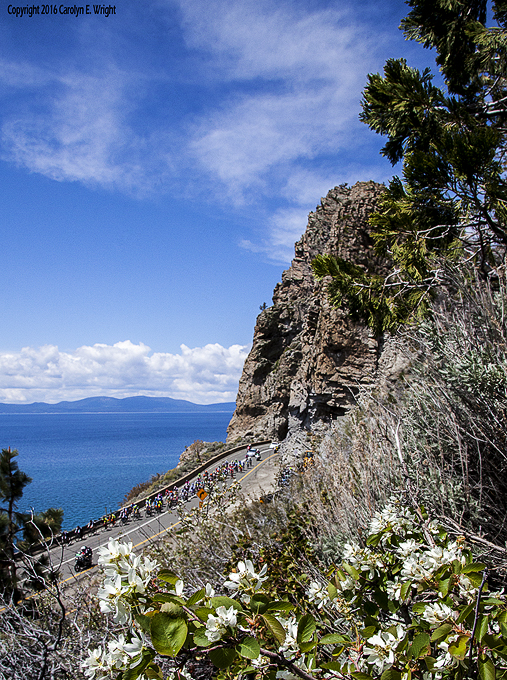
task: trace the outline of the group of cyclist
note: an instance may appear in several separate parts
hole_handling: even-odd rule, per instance
[[[235,474],[253,466],[253,458],[260,460],[260,453],[249,445],[245,460],[225,461],[216,467],[214,471],[203,471],[191,482],[187,480],[181,487],[175,487],[159,493],[153,498],[146,499],[144,503],[145,517],[151,516],[155,513],[161,513],[165,507],[169,508],[186,502],[195,496],[201,489],[210,493],[217,482],[225,481],[229,478],[233,479]],[[87,533],[102,527],[106,530],[110,530],[119,521],[123,524],[141,518],[141,506],[135,502],[117,511],[105,515],[98,521],[91,520],[85,528]],[[81,571],[92,566],[92,549],[83,545],[75,557],[75,571]],[[61,531],[61,541],[63,545],[70,543],[72,538],[81,539],[84,529],[78,525],[72,532]]]
[[[65,545],[70,543],[73,539],[81,539],[84,533],[88,533],[103,528],[107,531],[114,527],[117,523],[126,524],[131,520],[142,518],[141,510],[144,509],[144,516],[149,517],[156,513],[161,513],[164,507],[170,508],[187,501],[196,495],[200,489],[204,489],[208,493],[213,490],[214,484],[229,478],[233,479],[236,473],[240,473],[253,466],[253,455],[248,455],[252,447],[248,447],[246,459],[241,460],[225,461],[219,465],[212,471],[207,470],[201,473],[192,481],[187,481],[180,487],[175,487],[171,489],[166,489],[164,493],[160,492],[156,497],[147,499],[144,504],[144,508],[136,502],[117,511],[106,514],[98,521],[91,520],[85,527],[78,526],[70,532],[62,531],[61,536],[61,543]],[[251,450],[257,454],[257,449]]]

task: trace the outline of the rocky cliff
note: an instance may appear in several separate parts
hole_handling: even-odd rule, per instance
[[[332,309],[325,293],[326,282],[317,282],[312,275],[311,262],[319,254],[334,254],[370,269],[382,270],[382,264],[373,253],[371,232],[367,219],[383,189],[382,185],[370,182],[336,187],[329,192],[314,212],[310,213],[306,232],[295,246],[295,256],[289,269],[282,274],[282,282],[275,287],[272,306],[261,312],[256,323],[252,349],[246,361],[240,382],[235,412],[228,428],[228,444],[242,437],[284,439],[326,429],[331,421],[344,414],[353,402],[359,386],[375,380],[382,344],[362,323],[351,320],[346,309]]]

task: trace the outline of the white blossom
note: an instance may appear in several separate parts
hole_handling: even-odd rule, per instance
[[[307,594],[309,601],[311,602],[315,601],[319,609],[321,608],[330,602],[330,599],[326,587],[322,585],[317,581],[313,581],[310,585]]]
[[[237,619],[236,612],[233,605],[227,609],[223,606],[219,606],[216,611],[216,616],[208,613],[208,619],[206,623],[206,629],[205,634],[210,642],[215,642],[222,638],[227,632],[227,627],[234,628],[237,624]]]
[[[282,652],[286,658],[291,659],[299,650],[299,646],[297,642],[297,637],[298,625],[294,616],[292,616],[288,619],[280,618],[278,619],[284,629],[286,634],[284,642],[279,648],[279,652]]]
[[[107,673],[104,656],[104,652],[100,647],[93,650],[89,650],[89,657],[81,664],[84,671],[84,674],[90,678],[95,678],[96,674],[100,672],[99,678],[105,677],[104,673]]]
[[[403,557],[407,557],[414,553],[419,551],[420,547],[419,543],[414,539],[410,539],[400,543],[399,547],[397,548],[396,553]]]
[[[421,618],[432,625],[438,625],[445,621],[451,620],[455,618],[455,613],[449,606],[444,603],[438,602],[426,605],[424,612],[421,614]]]
[[[171,592],[175,592],[173,593],[180,598],[183,593],[184,587],[184,582],[180,579],[178,580],[177,580]]]
[[[98,552],[99,556],[98,561],[98,565],[105,565],[115,561],[119,558],[127,556],[131,553],[133,546],[131,542],[127,544],[122,543],[110,536],[107,546],[98,547]]]
[[[386,581],[386,589],[389,599],[393,601],[396,600],[400,602],[402,601],[401,592],[403,585],[400,581],[398,577],[396,576],[394,581]]]
[[[415,529],[413,518],[409,509],[402,506],[395,501],[384,507],[381,512],[376,512],[370,523],[370,533],[375,534],[388,529],[393,533],[397,533],[404,534]]]
[[[266,579],[267,565],[263,566],[259,574],[256,573],[252,561],[248,560],[238,562],[237,571],[229,573],[229,580],[224,582],[224,586],[230,590],[236,590],[248,588],[253,588],[254,590],[258,590]]]
[[[454,542],[445,547],[437,546],[423,552],[423,560],[427,570],[433,572],[439,569],[444,564],[452,564],[452,562],[456,560],[465,565],[465,560],[461,546]]]
[[[123,596],[129,589],[122,581],[121,576],[118,574],[114,580],[108,579],[104,582],[103,587],[99,589],[98,594],[99,602],[102,613],[113,613],[115,623],[125,624],[131,621],[130,605],[124,600]]]
[[[368,655],[366,659],[367,663],[375,665],[381,673],[385,666],[389,666],[393,664],[395,659],[395,651],[397,646],[404,636],[404,629],[400,626],[396,626],[396,636],[392,632],[382,631],[369,638],[363,650],[364,655]]]

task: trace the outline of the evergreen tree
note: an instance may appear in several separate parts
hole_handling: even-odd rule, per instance
[[[443,264],[449,261],[472,260],[484,278],[496,274],[496,268],[503,262],[507,246],[507,194],[505,145],[507,130],[507,1],[498,0],[492,4],[495,27],[486,28],[486,0],[409,0],[410,12],[401,25],[406,37],[434,49],[445,86],[436,88],[429,68],[421,72],[408,66],[404,59],[387,60],[383,75],[371,74],[364,92],[362,120],[387,140],[381,152],[393,165],[402,161],[402,178],[395,176],[381,198],[377,211],[371,218],[376,251],[393,265],[387,277],[379,276],[332,256],[320,256],[312,263],[317,278],[332,276],[328,294],[336,306],[347,300],[353,314],[364,316],[376,333],[419,318],[427,312],[433,294],[443,277]]]
[[[29,554],[33,546],[59,532],[63,518],[63,509],[50,508],[43,512],[31,515],[17,511],[17,506],[23,495],[24,488],[32,481],[30,477],[20,470],[15,459],[18,455],[18,451],[9,448],[1,450],[0,459],[0,591],[17,601],[21,595],[19,584],[19,563],[15,557],[18,550]],[[37,559],[31,558],[27,578],[27,585],[33,588],[40,588],[43,569],[49,577],[55,575],[47,567],[47,558],[44,554]]]
[[[25,473],[19,470],[17,462],[13,459],[18,456],[18,451],[9,449],[3,449],[0,458],[0,501],[2,505],[0,509],[0,584],[6,592],[15,596],[19,595],[16,556],[16,537],[27,520],[27,516],[16,511],[16,507],[23,494],[24,487],[32,481]]]

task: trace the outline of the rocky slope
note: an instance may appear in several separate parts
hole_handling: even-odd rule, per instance
[[[325,430],[331,421],[344,414],[353,402],[359,386],[375,381],[382,349],[382,341],[374,337],[364,324],[350,320],[346,309],[333,309],[326,298],[325,282],[317,282],[312,275],[311,263],[317,254],[334,254],[370,269],[382,270],[382,264],[373,253],[371,232],[367,219],[383,189],[382,185],[369,182],[335,187],[321,201],[315,212],[310,213],[306,232],[295,246],[295,256],[289,269],[282,274],[282,282],[275,287],[272,306],[261,312],[256,323],[252,349],[246,361],[240,382],[235,412],[228,428],[228,444],[242,437],[300,440],[303,447],[305,433]]]

